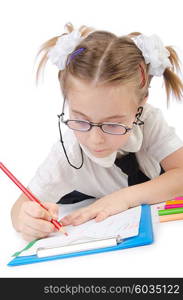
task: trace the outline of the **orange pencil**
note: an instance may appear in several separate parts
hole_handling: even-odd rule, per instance
[[[161,222],[165,222],[179,220],[183,220],[183,213],[180,213],[178,214],[165,215],[159,216],[160,223]]]
[[[171,200],[169,201],[170,200],[166,201],[166,205],[172,205],[179,204],[183,204],[183,200]]]

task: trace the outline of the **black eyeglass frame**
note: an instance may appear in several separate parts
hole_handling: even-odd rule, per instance
[[[71,129],[77,131],[83,132],[87,132],[91,130],[91,128],[95,126],[100,128],[103,132],[111,135],[123,135],[127,133],[129,131],[133,129],[128,127],[127,127],[120,123],[105,122],[103,123],[94,123],[89,121],[74,119],[69,119],[64,121],[63,119],[63,115],[61,113],[60,117],[61,115],[61,122],[68,126]],[[106,125],[113,125],[120,126],[125,129],[125,132],[123,133],[111,133],[107,131],[104,130],[103,127],[104,126]],[[87,124],[90,126],[89,128],[85,130],[79,129],[75,129],[69,126],[68,124],[70,121],[74,121]]]

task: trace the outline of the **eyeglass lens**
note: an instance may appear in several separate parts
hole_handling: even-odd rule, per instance
[[[81,131],[89,131],[91,127],[90,123],[86,122],[87,121],[73,120],[68,120],[66,124],[67,124],[70,129]],[[121,125],[109,123],[110,124],[102,124],[102,126],[101,127],[104,132],[114,134],[122,134],[126,133],[126,128]]]

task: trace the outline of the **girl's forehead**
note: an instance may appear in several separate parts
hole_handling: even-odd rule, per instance
[[[124,84],[103,84],[81,80],[76,78],[72,76],[73,77],[69,77],[68,93],[77,94],[83,93],[86,92],[89,94],[97,93],[100,94],[105,94],[106,92],[110,94],[111,95],[115,95],[128,93],[130,94],[134,93],[135,89],[134,84],[133,82],[129,82]]]
[[[70,86],[68,89],[67,93],[67,97],[70,101],[74,102],[84,98],[86,102],[87,101],[91,101],[92,99],[96,99],[100,101],[108,101],[110,100],[114,102],[117,102],[122,100],[123,103],[130,101],[137,99],[136,98],[135,88],[132,83],[128,83],[121,85],[96,85],[92,83],[86,82],[79,80],[75,79],[70,82]]]
[[[110,113],[114,115],[115,114],[123,113],[128,114],[132,112],[136,109],[137,105],[137,100],[133,89],[127,86],[119,87],[93,87],[93,88],[86,86],[81,88],[81,90],[79,86],[75,89],[70,89],[69,94],[68,92],[67,99],[68,103],[71,110],[79,111],[86,114],[90,112],[96,113],[96,111],[99,111],[105,115]]]
[[[132,105],[132,101],[122,101],[122,99],[115,101],[114,100],[109,98],[107,99],[96,98],[90,99],[87,97],[83,97],[75,99],[77,98],[68,99],[68,103],[70,114],[71,112],[74,117],[74,115],[80,118],[84,118],[94,122],[109,121],[117,121],[122,122],[122,120],[127,119],[127,120],[131,118],[136,112],[138,106]]]

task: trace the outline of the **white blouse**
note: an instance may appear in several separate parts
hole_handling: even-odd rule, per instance
[[[177,136],[173,127],[169,127],[160,109],[146,103],[140,119],[145,122],[143,126],[134,125],[126,145],[116,151],[107,157],[103,158],[96,158],[82,145],[80,145],[83,150],[84,163],[81,169],[76,169],[70,166],[66,158],[61,144],[59,140],[53,145],[48,155],[38,168],[34,176],[29,183],[28,187],[36,197],[42,201],[57,202],[62,196],[75,190],[88,195],[98,198],[111,193],[121,188],[128,186],[128,176],[124,173],[114,163],[117,155],[124,155],[130,152],[135,152],[141,171],[151,179],[160,175],[160,163],[163,159],[183,146],[183,141]],[[76,166],[80,166],[81,162],[81,152],[78,141],[75,136],[72,130],[68,128],[63,135],[64,143],[70,162]]]

